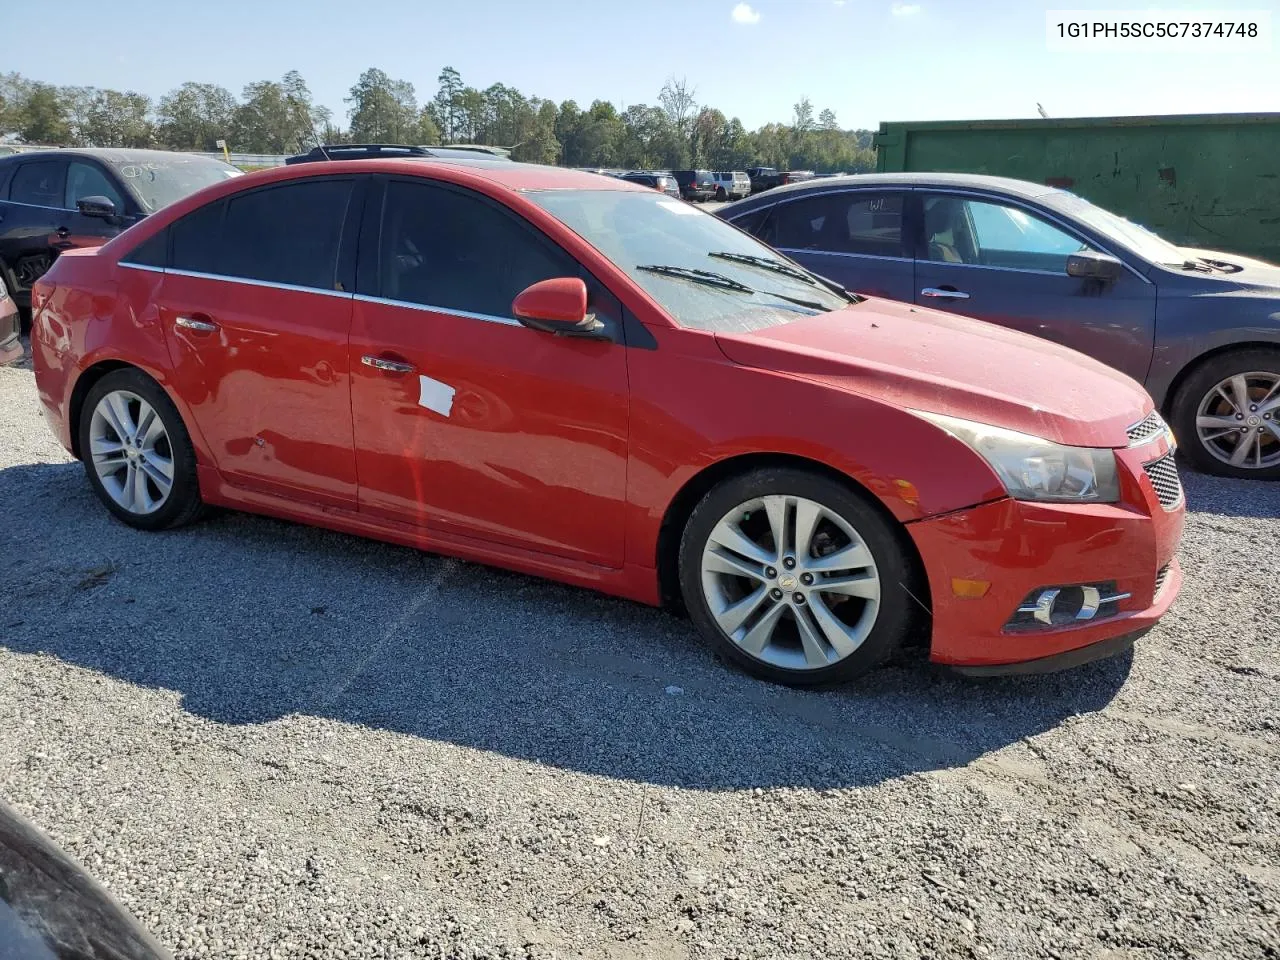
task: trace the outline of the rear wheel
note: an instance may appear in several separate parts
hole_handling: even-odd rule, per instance
[[[911,631],[917,617],[909,586],[915,577],[910,558],[890,520],[852,489],[820,474],[792,468],[765,468],[727,480],[708,493],[691,514],[680,545],[680,579],[685,604],[695,624],[722,654],[764,680],[803,686],[842,682],[866,672],[889,657]]]
[[[195,520],[203,511],[196,471],[195,453],[178,410],[161,387],[136,368],[110,372],[91,387],[82,408],[79,427],[79,451],[91,485],[108,510],[120,520],[139,529],[158,530],[181,526]]]
[[[1265,349],[1243,349],[1220,354],[1199,365],[1185,380],[1172,403],[1171,420],[1183,454],[1199,469],[1208,473],[1239,478],[1280,479],[1280,351]]]

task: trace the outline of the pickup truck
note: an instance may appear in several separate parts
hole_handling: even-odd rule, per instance
[[[769,167],[754,167],[746,169],[751,185],[751,193],[756,194],[775,187],[807,180],[814,178],[814,171],[782,171]]]

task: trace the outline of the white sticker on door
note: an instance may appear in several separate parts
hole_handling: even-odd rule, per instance
[[[419,375],[420,393],[418,404],[423,407],[446,417],[450,416],[455,389],[445,383]]]

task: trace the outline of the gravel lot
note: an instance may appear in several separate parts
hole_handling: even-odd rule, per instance
[[[1280,487],[1187,477],[1192,510],[1182,554],[1188,582],[1172,613],[1130,656],[1052,677],[973,682],[909,660],[839,692],[801,693],[764,686],[720,665],[683,622],[657,611],[510,574],[262,518],[224,513],[178,534],[142,535],[111,521],[39,418],[30,369],[0,369],[0,699],[0,791],[106,883],[180,958],[213,957],[898,957],[1276,958],[1280,953],[1280,663],[1274,579],[1279,560]]]

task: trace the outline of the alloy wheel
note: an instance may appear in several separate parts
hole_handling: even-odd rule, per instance
[[[93,467],[107,494],[122,509],[137,515],[153,514],[168,500],[174,482],[174,459],[170,439],[161,417],[149,403],[135,393],[125,390],[115,390],[104,395],[94,409],[89,427],[90,455]]]
[[[880,608],[880,579],[872,554],[857,530],[835,511],[816,501],[798,496],[770,495],[746,501],[724,515],[709,534],[701,555],[701,582],[705,600],[718,627],[743,652],[764,663],[790,670],[819,670],[853,655],[870,634]]]
[[[1236,374],[1220,382],[1202,398],[1196,413],[1196,431],[1201,445],[1217,460],[1241,469],[1264,469],[1280,464],[1280,380],[1280,374],[1263,370]]]

